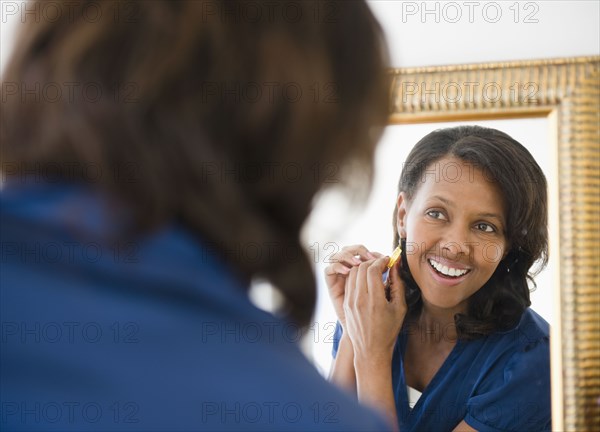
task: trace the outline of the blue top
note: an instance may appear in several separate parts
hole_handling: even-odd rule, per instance
[[[401,431],[451,431],[463,420],[479,432],[520,431],[549,431],[551,427],[549,334],[549,324],[531,309],[526,309],[517,327],[505,332],[497,332],[480,339],[469,341],[459,340],[427,387],[412,410],[409,407],[403,362],[408,333],[407,327],[400,334],[393,353],[392,381]],[[335,357],[342,333],[342,329],[338,322],[334,336],[333,353]]]
[[[184,228],[172,225],[131,242],[117,235],[123,217],[111,211],[111,200],[85,187],[60,185],[10,185],[0,192],[1,273],[0,430],[109,430],[128,431],[317,430],[322,431],[387,430],[382,419],[324,380],[299,350],[297,327],[255,307],[248,298],[245,284]]]

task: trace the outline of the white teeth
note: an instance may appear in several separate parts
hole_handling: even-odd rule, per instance
[[[429,263],[439,272],[445,275],[453,277],[458,277],[464,275],[470,270],[464,269],[448,268],[448,267],[431,259],[429,259]]]

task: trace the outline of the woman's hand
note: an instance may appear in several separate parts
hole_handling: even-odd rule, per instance
[[[337,317],[345,332],[346,329],[344,306],[345,290],[347,278],[352,268],[357,268],[361,263],[383,256],[376,252],[370,252],[364,245],[352,245],[343,248],[331,257],[332,264],[325,268],[325,277],[331,299],[334,306]]]
[[[346,323],[345,329],[353,345],[355,357],[355,366],[359,363],[372,366],[391,365],[393,350],[407,310],[404,294],[404,286],[397,269],[399,262],[390,271],[390,302],[386,298],[382,276],[389,261],[389,257],[381,257],[377,259],[372,259],[350,269],[346,281],[344,301],[343,306]]]
[[[394,347],[407,311],[404,294],[404,286],[398,274],[399,260],[389,272],[390,282],[390,301],[386,299],[385,288],[382,278],[390,257],[382,257],[374,260],[367,261],[351,269],[346,280],[344,306],[347,334],[353,346],[355,378],[358,400],[382,412],[389,419],[391,427],[397,428],[398,420],[392,384],[392,360]]]
[[[346,322],[344,310],[344,301],[346,294],[347,279],[352,268],[357,268],[361,263],[383,256],[376,252],[370,252],[364,245],[354,245],[342,248],[342,250],[332,256],[331,264],[325,270],[326,283],[336,312],[337,317],[344,331],[343,335],[339,343],[337,355],[332,365],[330,376],[331,381],[355,394],[357,385],[354,363],[354,354],[352,344],[346,332]]]

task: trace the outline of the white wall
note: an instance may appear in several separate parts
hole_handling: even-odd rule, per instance
[[[367,0],[388,36],[393,67],[405,67],[558,57],[586,55],[598,55],[600,51],[599,17],[600,13],[600,2],[596,0],[550,1],[415,1]],[[14,40],[14,31],[20,22],[25,1],[0,0],[0,71],[5,64],[12,51]]]
[[[503,61],[571,56],[596,55],[600,54],[600,32],[599,28],[600,2],[596,0],[578,1],[438,1],[404,1],[372,0],[368,3],[387,33],[393,67],[403,67]]]

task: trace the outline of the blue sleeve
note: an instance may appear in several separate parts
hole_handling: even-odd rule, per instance
[[[337,353],[339,347],[339,343],[341,339],[343,333],[343,329],[338,320],[336,324],[335,330],[333,336],[333,340],[332,355],[335,360]]]
[[[301,351],[296,325],[257,308],[248,298],[246,285],[226,263],[205,252],[208,244],[179,227],[165,227],[150,235],[136,237],[136,262],[118,261],[108,248],[114,240],[95,233],[109,231],[110,222],[93,218],[103,214],[103,207],[92,203],[93,191],[60,192],[49,187],[22,192],[3,189],[0,195],[0,331],[0,430],[13,431],[222,431],[356,431],[391,430],[384,419],[323,378]],[[95,245],[88,256],[85,245]]]
[[[467,403],[467,414],[465,418],[466,423],[480,432],[515,431],[549,431],[551,427],[550,374],[549,342],[548,338],[543,338],[513,354],[502,371],[496,377],[488,377],[494,381],[492,385],[486,386],[486,391],[471,397]]]

